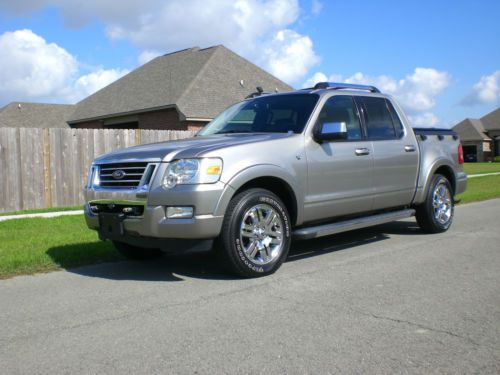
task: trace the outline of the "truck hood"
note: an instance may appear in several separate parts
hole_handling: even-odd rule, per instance
[[[100,156],[94,162],[102,163],[118,161],[122,162],[127,161],[131,162],[136,161],[149,161],[153,162],[168,161],[181,158],[190,158],[202,156],[206,152],[233,146],[267,141],[285,138],[296,135],[287,133],[247,133],[243,134],[228,134],[196,137],[180,140],[148,144],[131,147],[111,152]]]

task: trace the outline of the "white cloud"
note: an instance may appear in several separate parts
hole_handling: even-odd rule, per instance
[[[478,82],[473,86],[473,92],[463,99],[461,103],[465,105],[487,104],[491,103],[500,102],[500,70],[499,70],[489,75],[482,76]]]
[[[317,60],[310,37],[289,30],[298,21],[300,9],[298,0],[145,0],[141,1],[129,0],[121,0],[118,7],[116,0],[77,0],[70,2],[63,0],[18,0],[5,3],[2,8],[15,12],[26,12],[48,5],[57,7],[68,25],[77,27],[97,18],[106,26],[107,35],[112,39],[128,39],[142,51],[138,59],[139,63],[145,63],[153,56],[195,46],[204,47],[222,44],[265,68],[276,69],[282,73],[281,77],[291,82],[297,82]],[[280,69],[281,62],[292,60],[298,49],[305,53],[298,61],[300,66],[295,69]],[[312,12],[321,12],[321,3],[315,0],[312,4]],[[263,58],[262,46],[267,46],[267,60]]]
[[[313,0],[311,6],[311,11],[312,15],[317,15],[321,12],[323,8],[323,4],[318,0]]]
[[[316,72],[309,78],[304,82],[302,86],[303,88],[307,88],[314,87],[315,84],[319,82],[325,82],[330,81],[334,82],[335,81],[337,82],[343,80],[341,79],[333,79],[336,77],[329,77],[325,74],[321,72]]]
[[[48,43],[42,38],[31,31],[26,29],[12,32],[6,32],[0,36],[0,60],[2,65],[0,71],[0,101],[3,102],[15,99],[27,100],[32,99],[57,97],[65,88],[68,82],[77,71],[77,60],[65,50],[53,43]]]
[[[419,127],[433,127],[437,125],[441,122],[439,118],[434,114],[430,112],[426,112],[419,115],[409,115],[408,118],[412,126]]]
[[[0,105],[13,101],[39,101],[72,103],[96,91],[127,73],[127,70],[111,69],[107,70],[99,68],[86,74],[81,75],[77,59],[64,49],[54,43],[49,43],[41,37],[30,30],[20,30],[12,32],[6,32],[0,35],[0,60],[2,64],[0,71]]]
[[[437,125],[440,121],[430,110],[436,106],[436,98],[448,87],[451,82],[451,74],[431,68],[425,68],[417,67],[412,74],[407,75],[399,80],[387,75],[371,76],[359,72],[349,77],[345,78],[339,75],[333,75],[329,76],[320,72],[316,73],[304,83],[304,87],[312,87],[316,82],[323,81],[328,81],[374,85],[384,92],[394,96],[402,106],[407,113],[412,124],[420,126],[427,124],[431,126]]]
[[[194,46],[204,47],[216,44],[223,44],[241,53],[247,53],[255,49],[259,39],[291,24],[297,20],[299,13],[298,0],[188,0],[171,0],[169,1],[146,4],[137,16],[135,23],[104,19],[108,29],[108,35],[113,38],[127,38],[140,48],[167,52]]]
[[[71,93],[66,94],[66,99],[71,102],[76,102],[90,95],[120,78],[129,72],[127,69],[110,69],[106,70],[101,68],[97,70],[85,75],[80,76],[73,84],[71,88]]]
[[[261,63],[273,74],[284,81],[292,83],[296,82],[304,77],[312,66],[316,65],[320,60],[313,50],[313,44],[310,38],[299,34],[291,30],[281,30],[276,33],[274,38],[267,45],[263,50]]]

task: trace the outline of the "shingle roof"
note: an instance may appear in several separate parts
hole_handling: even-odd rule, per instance
[[[497,109],[489,113],[481,118],[481,121],[487,131],[494,130],[500,130],[500,108],[497,108]]]
[[[480,120],[468,118],[459,123],[452,128],[458,133],[462,141],[479,141],[488,140],[492,139],[485,134],[485,130]]]
[[[75,109],[75,105],[53,104],[35,103],[13,102],[0,109],[0,127],[17,127],[40,128],[68,128],[69,126],[66,122]]]
[[[134,113],[175,106],[185,118],[212,118],[224,109],[235,102],[243,99],[250,93],[255,91],[256,86],[262,86],[265,91],[291,91],[291,87],[223,46],[219,45],[205,49],[193,48],[176,52],[158,57],[90,96],[78,103],[75,111],[70,119],[70,123]]]

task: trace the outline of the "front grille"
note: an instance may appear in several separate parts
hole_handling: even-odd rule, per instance
[[[137,162],[133,163],[100,164],[99,169],[98,168],[99,180],[98,186],[101,187],[130,189],[139,187],[140,183],[142,185],[148,184],[152,176],[155,166],[154,164],[149,164],[146,162]]]

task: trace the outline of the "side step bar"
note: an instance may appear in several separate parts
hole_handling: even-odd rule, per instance
[[[415,215],[415,209],[405,209],[397,211],[372,215],[339,222],[332,223],[298,229],[292,233],[295,239],[310,239],[334,234],[343,232],[362,228],[386,223],[410,217]]]

